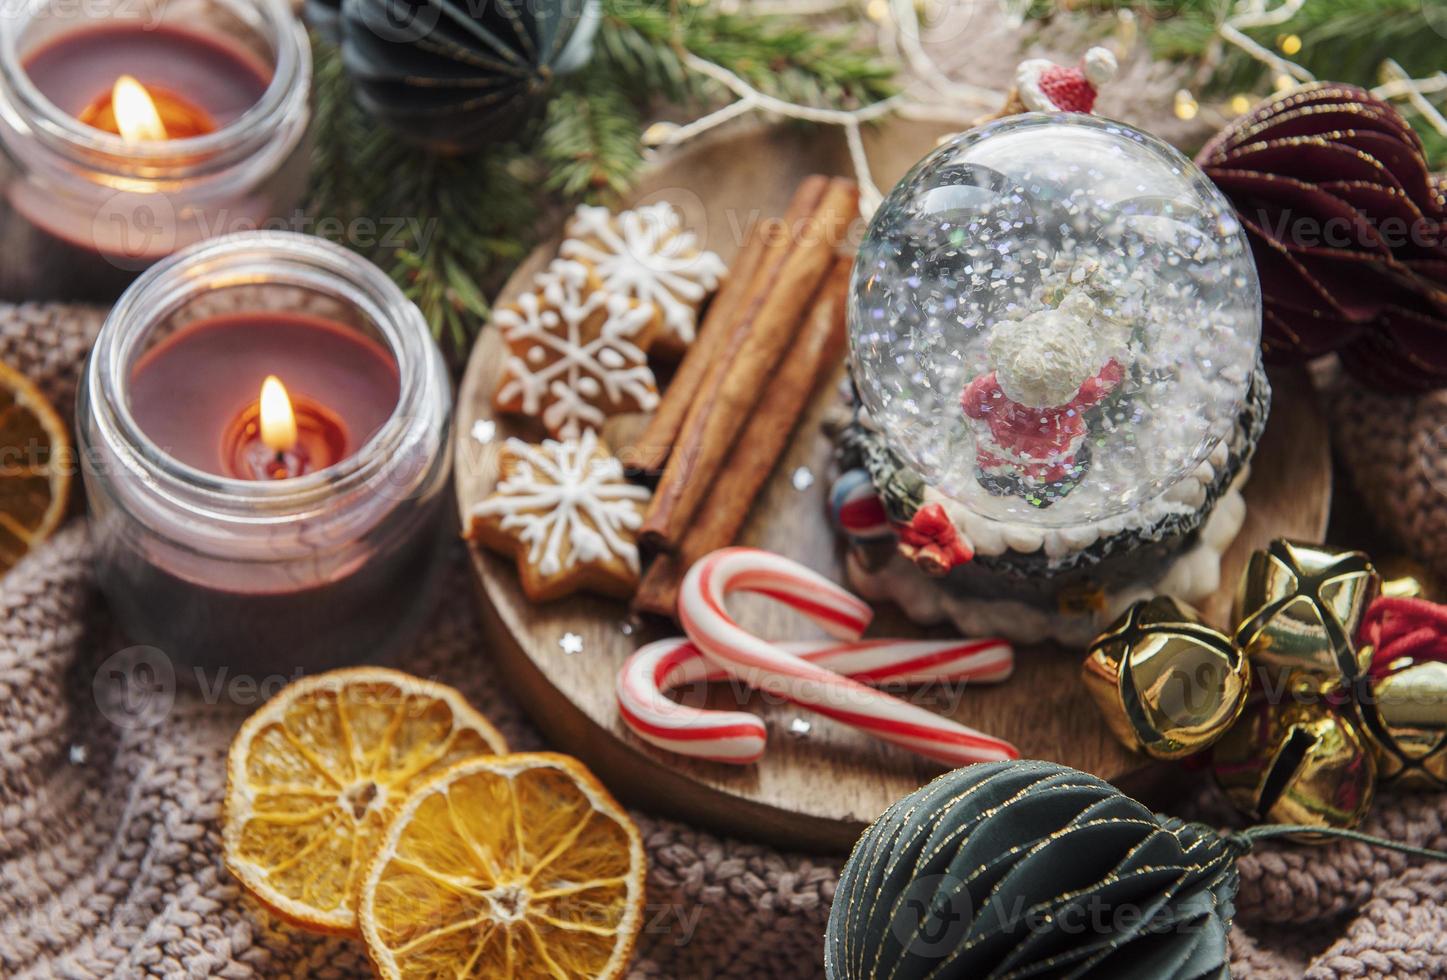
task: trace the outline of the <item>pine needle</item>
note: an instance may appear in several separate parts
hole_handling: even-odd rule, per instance
[[[626,192],[643,161],[640,135],[642,123],[637,107],[604,72],[589,72],[587,78],[551,100],[538,152],[550,171],[543,184],[545,190],[557,192],[567,199],[593,200]]]

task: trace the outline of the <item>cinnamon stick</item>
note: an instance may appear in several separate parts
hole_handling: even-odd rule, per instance
[[[716,390],[700,393],[692,405],[639,532],[640,542],[655,550],[675,550],[727,458],[735,440],[793,340],[806,307],[835,260],[837,248],[858,211],[858,189],[852,180],[833,178],[813,215],[792,234],[793,246],[779,268],[745,310],[731,349],[726,354]]]
[[[694,521],[686,531],[677,553],[660,553],[647,568],[633,601],[634,611],[674,617],[680,585],[687,569],[706,554],[735,542],[756,499],[782,455],[818,383],[838,362],[844,346],[848,283],[853,261],[842,257],[837,259],[813,298],[809,316],[729,456],[727,465],[711,488]]]
[[[649,423],[634,445],[629,467],[648,474],[661,473],[685,423],[690,408],[703,393],[716,388],[725,364],[724,354],[744,309],[771,275],[776,275],[791,242],[791,230],[799,226],[813,214],[830,180],[822,175],[811,175],[800,183],[781,223],[766,218],[753,222],[745,239],[745,245],[729,270],[728,277],[708,308],[693,344],[688,349]]]

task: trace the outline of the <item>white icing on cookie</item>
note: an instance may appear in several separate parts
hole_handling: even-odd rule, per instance
[[[671,205],[661,202],[612,215],[606,208],[581,205],[567,226],[567,237],[559,251],[564,258],[580,260],[591,266],[607,289],[657,306],[666,328],[686,345],[695,339],[698,308],[708,293],[716,288],[727,269],[717,254],[700,249],[696,235],[681,229],[679,215]]]
[[[642,347],[634,341],[653,323],[654,310],[633,303],[620,294],[588,288],[589,270],[582,264],[557,259],[536,280],[539,291],[521,296],[514,307],[498,308],[494,319],[511,351],[504,368],[504,379],[497,396],[499,404],[520,403],[522,413],[540,417],[551,434],[574,439],[585,430],[599,427],[611,411],[655,409],[659,400],[657,384]],[[596,336],[589,336],[589,325],[600,313],[604,318]]]
[[[471,508],[473,517],[501,516],[500,529],[518,532],[517,538],[529,546],[528,560],[546,577],[580,565],[617,559],[636,573],[640,566],[635,534],[643,519],[642,505],[651,497],[648,489],[627,482],[620,461],[600,449],[595,432],[589,428],[578,441],[546,441],[538,446],[510,438],[503,449],[517,460],[516,468],[498,485],[494,494]]]

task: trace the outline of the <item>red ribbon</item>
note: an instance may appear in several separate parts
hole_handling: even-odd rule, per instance
[[[1390,673],[1389,665],[1402,658],[1411,658],[1417,661],[1447,661],[1447,606],[1416,598],[1378,597],[1368,608],[1358,634],[1358,644],[1369,644],[1374,648],[1370,673],[1374,680]]]
[[[898,527],[900,541],[909,550],[908,555],[917,562],[924,561],[943,572],[972,560],[973,552],[939,503],[931,503],[920,508],[909,522]]]

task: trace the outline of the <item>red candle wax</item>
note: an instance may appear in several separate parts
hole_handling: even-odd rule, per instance
[[[343,324],[307,314],[269,311],[220,315],[184,325],[139,357],[130,374],[130,411],[140,429],[164,452],[186,465],[220,476],[245,479],[273,479],[304,475],[351,456],[379,430],[395,408],[400,388],[396,361],[386,347]],[[259,422],[259,394],[268,375],[282,380],[296,416],[298,437],[295,445],[282,453],[263,445]]]
[[[41,93],[64,112],[82,119],[109,104],[109,94],[118,78],[129,74],[157,96],[163,107],[167,99],[178,99],[202,111],[217,128],[227,126],[259,101],[272,77],[271,68],[248,51],[224,39],[165,24],[150,26],[137,22],[90,27],[63,34],[32,51],[24,61],[24,70]]]

